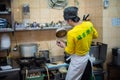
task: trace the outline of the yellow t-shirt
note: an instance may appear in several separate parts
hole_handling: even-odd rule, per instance
[[[65,49],[66,52],[71,55],[72,54],[74,54],[82,56],[86,54],[88,53],[86,52],[89,52],[92,40],[93,39],[97,38],[98,37],[98,33],[97,32],[93,26],[93,24],[92,23],[88,21],[86,21],[82,22],[82,23],[78,25],[73,27],[73,30],[72,28],[69,32],[68,30],[67,37],[67,45]]]

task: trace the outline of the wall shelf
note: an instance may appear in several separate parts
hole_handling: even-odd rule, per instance
[[[38,28],[16,28],[15,31],[19,31],[30,30],[53,30],[59,28],[57,27],[48,27],[40,28],[36,27]]]
[[[30,30],[55,30],[61,27],[54,27],[56,26],[52,27],[53,26],[49,27],[41,27],[43,28],[39,27],[23,27],[15,28],[15,31],[19,31]],[[68,26],[62,26],[66,28],[66,29],[70,29],[72,27]]]
[[[15,31],[11,28],[0,28],[0,32],[10,32]]]
[[[6,11],[2,12],[0,12],[0,15],[4,15],[9,14],[12,12]]]

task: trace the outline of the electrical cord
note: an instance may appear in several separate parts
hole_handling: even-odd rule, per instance
[[[47,66],[44,65],[45,68],[47,72],[48,80],[50,80],[50,76]]]
[[[28,70],[26,68],[25,73],[25,78],[27,78],[28,74]]]

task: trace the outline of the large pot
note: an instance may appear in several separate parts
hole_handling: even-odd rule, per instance
[[[37,44],[31,43],[33,44],[21,44],[20,47],[20,53],[22,57],[34,57],[37,52],[38,48]]]

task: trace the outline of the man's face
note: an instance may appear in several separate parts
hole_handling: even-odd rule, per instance
[[[70,24],[68,25],[73,26],[73,24],[72,20],[68,19],[70,20],[66,20],[67,24]]]

